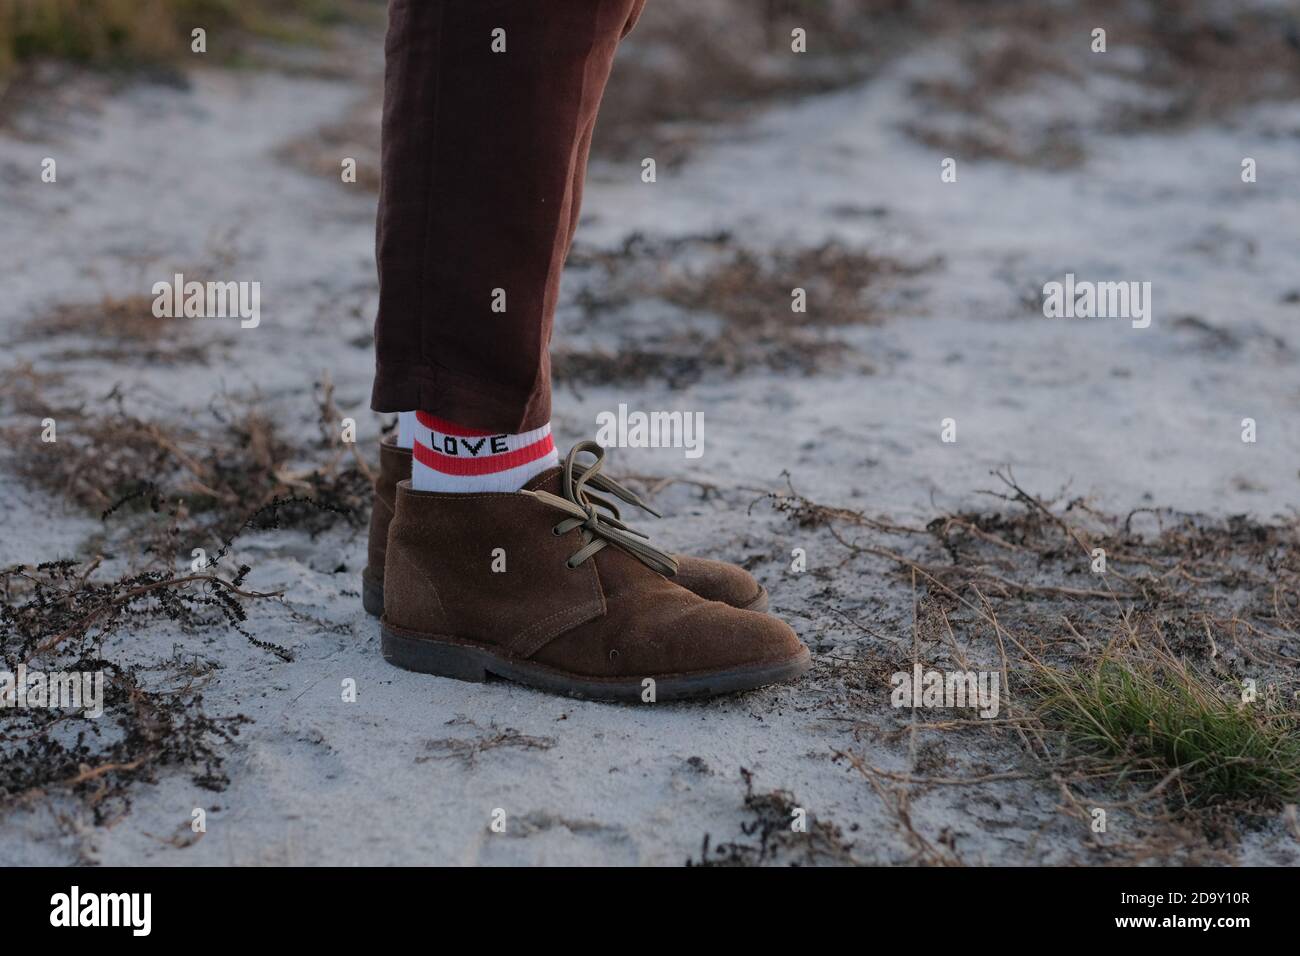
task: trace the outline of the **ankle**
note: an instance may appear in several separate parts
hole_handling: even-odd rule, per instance
[[[468,428],[442,419],[425,412],[416,412],[412,449],[412,489],[419,491],[456,493],[517,491],[533,477],[558,464],[549,423],[524,433],[513,434]]]

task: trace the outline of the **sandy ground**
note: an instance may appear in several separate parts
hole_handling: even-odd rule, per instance
[[[287,663],[238,637],[195,639],[160,625],[111,636],[108,650],[143,664],[168,658],[177,644],[220,664],[204,693],[208,711],[252,717],[227,754],[228,789],[212,794],[177,769],[133,790],[130,812],[110,826],[95,826],[79,801],[57,796],[0,817],[0,858],[10,863],[208,864],[677,864],[700,857],[702,841],[757,846],[742,767],[759,795],[782,789],[816,821],[840,831],[815,858],[796,842],[773,850],[774,861],[910,863],[918,852],[887,802],[835,753],[851,749],[879,767],[905,772],[913,759],[884,687],[848,696],[829,662],[870,646],[908,645],[912,595],[894,576],[852,565],[825,532],[800,530],[754,498],[791,480],[803,495],[907,523],[986,500],[992,469],[1011,464],[1022,486],[1047,495],[1068,489],[1115,513],[1149,505],[1267,519],[1294,504],[1300,482],[1300,403],[1295,262],[1300,258],[1300,106],[1257,108],[1220,127],[1089,141],[1089,160],[1066,172],[959,160],[957,183],[940,182],[940,156],[904,136],[911,57],[868,84],[773,109],[646,185],[637,162],[593,168],[579,242],[585,252],[615,248],[635,231],[660,240],[727,230],[747,249],[785,251],[835,240],[904,262],[941,262],[884,290],[883,321],[826,332],[862,361],[808,375],[754,369],[671,388],[655,379],[631,388],[558,383],[555,424],[561,445],[593,433],[599,411],[630,406],[705,412],[705,456],[689,462],[678,449],[616,450],[618,471],[710,483],[715,495],[678,483],[658,491],[657,541],[746,563],[820,661],[808,681],[711,702],[636,708],[561,700],[508,684],[472,685],[406,673],[384,664],[357,590],[365,533],[339,526],[314,539],[299,531],[243,535],[235,557],[254,566],[250,587],[288,590],[284,601],[251,608],[250,631],[295,653]],[[213,319],[189,334],[211,345],[206,363],[124,365],[67,356],[68,340],[14,342],[4,363],[59,368],[92,401],[118,386],[133,414],[168,422],[199,418],[215,392],[246,396],[288,428],[314,429],[311,385],[327,372],[368,448],[382,424],[367,408],[372,359],[366,341],[375,303],[372,194],[281,160],[281,148],[353,110],[359,92],[345,79],[197,72],[189,89],[138,85],[102,96],[62,89],[66,110],[21,122],[0,138],[5,335],[56,305],[149,288],[155,278],[232,251],[225,277],[263,282],[263,322],[256,330]],[[979,787],[930,787],[911,795],[910,824],[967,863],[1105,862],[1084,825],[1061,814],[1053,785],[1032,777]],[[82,559],[97,519],[5,476],[0,511],[0,563]],[[1120,320],[1044,319],[1033,304],[1043,283],[1069,272],[1082,278],[1150,280],[1155,321],[1142,331]],[[646,342],[665,305],[638,301],[591,316],[578,303],[600,270],[576,268],[567,276],[556,347],[615,349]],[[1025,765],[1010,738],[962,737],[945,773],[976,775]],[[1248,832],[1229,854],[1240,863],[1295,864],[1298,844],[1278,826]],[[173,846],[197,806],[208,810],[208,833],[190,846]],[[37,182],[42,157],[58,158],[58,185]],[[1258,160],[1259,183],[1240,182],[1241,157]],[[789,571],[791,549],[807,549],[809,573]],[[1258,421],[1258,443],[1239,440],[1243,417]],[[956,419],[957,443],[939,441],[942,419]],[[344,679],[357,681],[357,702],[341,701]],[[488,827],[495,808],[507,813],[504,834]]]

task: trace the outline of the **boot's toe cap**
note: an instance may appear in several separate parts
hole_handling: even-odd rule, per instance
[[[735,609],[733,614],[728,616],[731,620],[736,644],[743,645],[736,648],[736,655],[746,663],[760,664],[781,662],[802,655],[807,656],[808,650],[791,627],[780,619],[763,613],[745,610]]]
[[[669,588],[654,602],[611,601],[607,615],[575,628],[543,647],[534,657],[539,663],[588,676],[629,678],[721,672],[783,664],[809,654],[789,625],[767,614],[735,608],[719,602],[707,601],[680,588]]]
[[[792,629],[780,620],[762,613],[739,609],[719,602],[699,602],[670,628],[666,628],[629,647],[631,654],[627,664],[633,672],[652,674],[656,672],[681,674],[778,664],[807,654],[807,650]]]
[[[685,555],[677,555],[678,571],[671,581],[707,600],[720,602],[736,608],[748,608],[761,601],[764,594],[763,588],[755,578],[742,568],[726,562]]]

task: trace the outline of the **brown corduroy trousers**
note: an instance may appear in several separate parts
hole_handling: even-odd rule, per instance
[[[636,21],[646,0],[390,0],[377,241],[380,298],[376,329],[377,371],[371,406],[379,412],[422,410],[467,427],[514,433],[537,428],[551,418],[549,345],[561,271],[578,221],[586,164],[596,117],[617,46]]]

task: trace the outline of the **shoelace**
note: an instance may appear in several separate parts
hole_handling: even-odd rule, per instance
[[[648,536],[623,524],[617,504],[591,493],[588,487],[610,495],[659,517],[659,513],[630,490],[601,473],[605,458],[605,449],[594,441],[586,440],[574,445],[565,457],[562,470],[562,497],[540,490],[527,492],[543,503],[569,515],[552,528],[557,536],[582,527],[584,545],[567,560],[568,567],[574,569],[609,545],[615,545],[666,577],[675,575],[678,568],[676,557],[648,544]],[[591,464],[579,464],[576,457],[585,451],[596,459]]]

